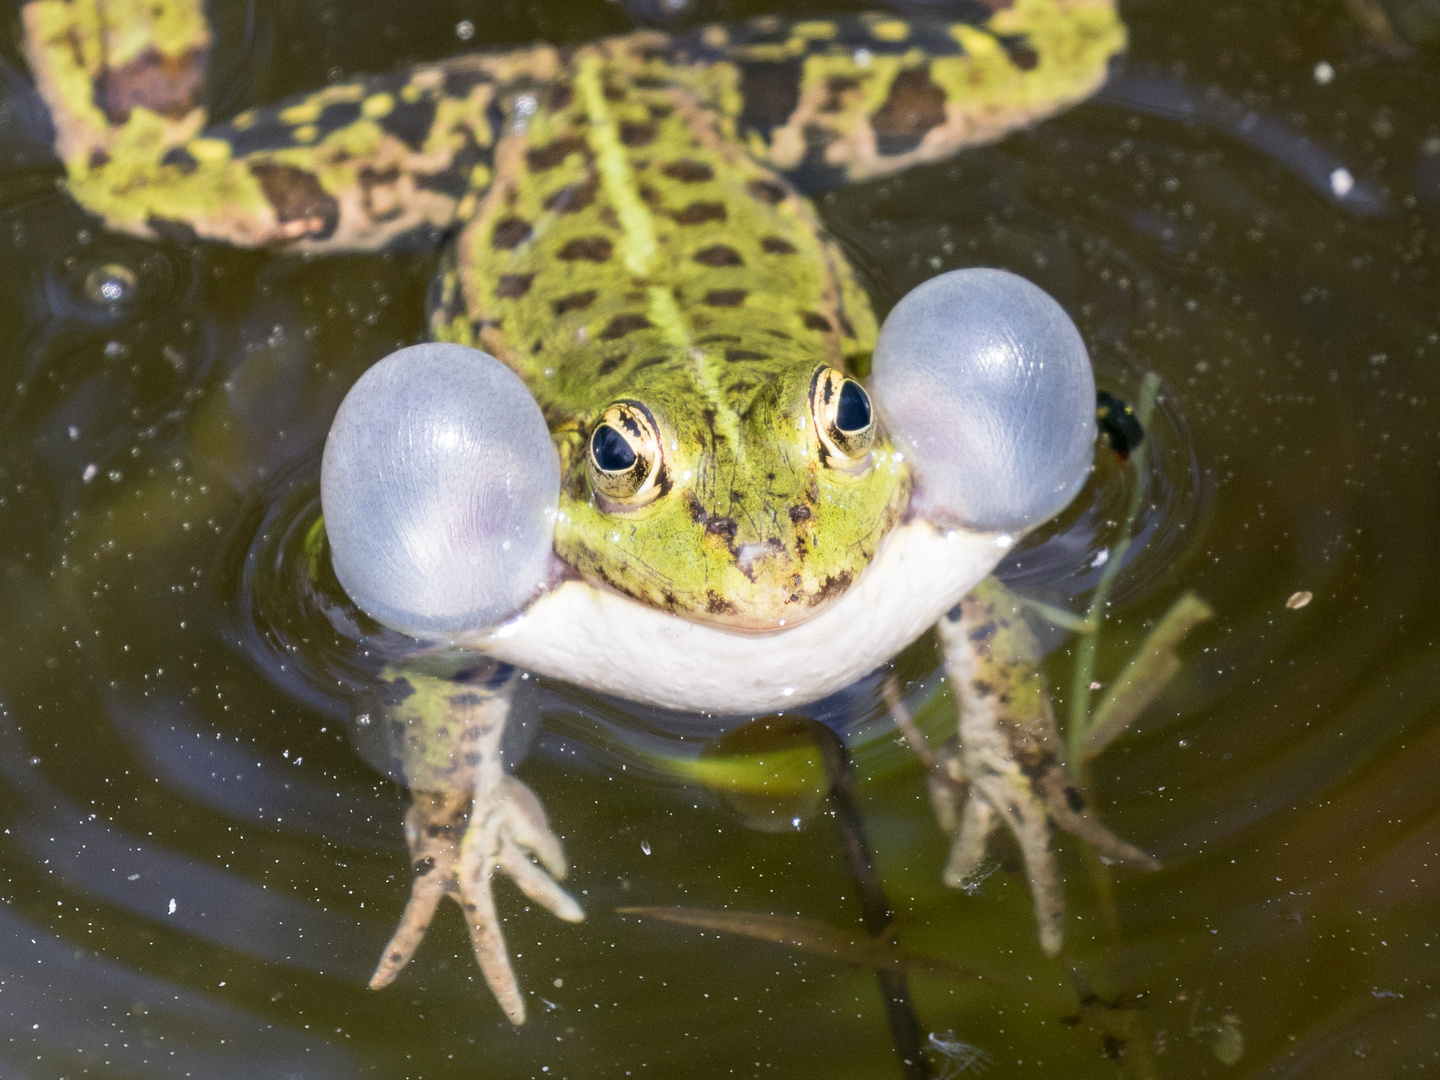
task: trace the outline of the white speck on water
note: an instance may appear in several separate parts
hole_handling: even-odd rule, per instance
[[[1302,608],[1309,604],[1313,598],[1313,593],[1304,590],[1294,592],[1286,601],[1285,605],[1287,609],[1293,610],[1297,610]]]
[[[77,441],[80,435],[79,427],[73,424],[68,426],[68,434],[71,441]]]
[[[86,465],[82,473],[82,482],[87,484],[92,481],[98,472],[97,464],[91,463]]]
[[[139,873],[135,873],[127,876],[128,881],[134,881],[139,880],[141,875]]]
[[[1099,568],[1105,565],[1108,560],[1110,553],[1108,547],[1106,547],[1097,552],[1090,563],[1090,568]]]
[[[1322,60],[1317,62],[1313,70],[1313,76],[1316,83],[1323,86],[1328,84],[1334,79],[1335,73],[1334,69],[1329,62]]]
[[[648,839],[642,839],[640,843],[640,847],[644,855],[649,856],[652,851],[651,846]]]
[[[793,816],[791,822],[792,827],[799,831],[802,823],[800,816]]]
[[[996,546],[1002,549],[1007,549],[1014,544],[1014,538],[1009,534],[1000,534],[995,539]]]
[[[1343,167],[1338,167],[1330,173],[1329,180],[1332,191],[1337,198],[1344,198],[1352,191],[1355,185],[1355,181],[1349,170]]]
[[[468,41],[473,37],[475,29],[474,24],[469,20],[460,20],[455,27],[455,33],[458,39],[462,41]]]
[[[168,914],[172,915],[176,913],[177,909],[177,899],[171,898],[168,905]]]

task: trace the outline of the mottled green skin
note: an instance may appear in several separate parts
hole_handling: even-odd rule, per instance
[[[677,38],[645,31],[565,52],[547,46],[470,56],[344,85],[202,130],[205,116],[192,102],[209,44],[203,21],[167,15],[152,54],[124,41],[125,68],[107,68],[106,21],[88,17],[100,0],[36,0],[24,9],[36,78],[56,114],[72,192],[113,226],[152,236],[199,237],[310,250],[370,248],[460,230],[447,249],[440,300],[431,320],[435,337],[481,346],[518,371],[544,410],[561,456],[563,482],[554,551],[577,572],[656,607],[734,627],[763,629],[796,624],[856,580],[909,502],[910,474],[882,433],[863,461],[838,461],[826,452],[810,409],[810,385],[822,366],[863,372],[877,330],[872,310],[845,259],[798,190],[893,172],[1018,128],[1090,93],[1125,36],[1107,0],[1000,0],[975,24],[872,16],[706,28]],[[614,401],[640,402],[656,420],[664,453],[656,496],[638,507],[596,497],[586,463],[586,440],[603,410]],[[97,112],[95,85],[136,89]],[[157,95],[153,110],[131,99]]]

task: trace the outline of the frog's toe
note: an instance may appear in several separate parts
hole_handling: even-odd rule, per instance
[[[380,989],[390,984],[409,961],[424,938],[439,903],[445,895],[456,891],[456,871],[460,839],[464,831],[469,809],[468,794],[416,792],[406,817],[405,830],[414,872],[410,896],[399,923],[369,983],[371,989]]]
[[[1065,779],[1062,771],[1057,769],[1054,775],[1042,777],[1038,785],[1038,793],[1047,811],[1057,827],[1088,844],[1107,862],[1148,869],[1159,869],[1159,860],[1119,837],[1103,824],[1090,812],[1078,790]]]
[[[583,909],[554,880],[565,873],[565,859],[558,839],[552,832],[538,798],[520,780],[507,776],[490,791],[477,795],[456,868],[461,905],[464,912],[476,958],[489,987],[511,1022],[518,1025],[525,1021],[525,1009],[505,943],[493,897],[492,876],[497,869],[507,874],[528,897],[565,921],[578,922],[584,919]]]
[[[993,808],[988,801],[972,796],[964,803],[942,879],[947,886],[954,888],[965,888],[984,857],[989,836],[996,824]]]
[[[991,776],[977,782],[978,796],[992,806],[995,813],[1008,824],[1020,847],[1033,899],[1039,942],[1046,956],[1055,956],[1062,946],[1064,929],[1064,903],[1063,882],[1052,844],[1053,826],[1045,807],[1027,791],[1021,789],[1002,776]]]

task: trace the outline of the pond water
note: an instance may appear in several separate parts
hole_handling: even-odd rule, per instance
[[[706,741],[693,723],[535,680],[528,701],[538,732],[521,775],[546,801],[589,919],[567,926],[501,885],[500,902],[531,1020],[512,1030],[479,977],[457,908],[443,910],[414,963],[382,993],[364,986],[404,902],[410,873],[400,828],[406,794],[353,750],[348,729],[388,639],[362,641],[339,594],[307,579],[305,535],[317,512],[319,449],[339,397],[371,362],[420,336],[432,255],[306,259],[154,246],[97,231],[59,192],[14,84],[0,119],[0,349],[0,976],[0,1073],[7,1077],[432,1077],[901,1076],[865,935],[861,893],[846,861],[844,823],[859,818],[890,904],[926,1060],[908,1075],[1359,1078],[1440,1071],[1440,653],[1440,366],[1440,110],[1440,66],[1433,51],[1398,57],[1365,37],[1343,3],[1137,4],[1123,6],[1133,39],[1124,74],[1097,102],[953,162],[820,197],[824,218],[858,261],[882,309],[931,273],[965,265],[1004,265],[1048,288],[1079,321],[1104,388],[1134,400],[1147,371],[1161,378],[1141,489],[1137,538],[1115,579],[1093,671],[1102,691],[1172,601],[1192,589],[1215,613],[1180,646],[1181,672],[1089,772],[1106,823],[1164,862],[1156,873],[1106,869],[1069,837],[1059,839],[1069,907],[1064,952],[1040,954],[1026,882],[1001,843],[970,894],[941,886],[946,841],[930,816],[924,771],[888,723],[878,676],[808,712],[850,740],[855,815],[813,802],[807,827],[771,829],[764,806],[718,797],[684,778]],[[627,26],[622,9],[605,3],[449,3],[397,14],[390,5],[221,5],[220,112],[458,47],[456,24],[471,21],[469,46],[586,39]],[[1136,480],[1106,451],[1086,493],[1002,568],[1014,588],[1083,613]],[[791,941],[823,924],[843,945],[787,944],[617,912],[671,904],[792,917]],[[929,637],[896,661],[898,682],[925,730],[939,737],[950,702]],[[1054,634],[1048,672],[1064,720],[1077,639]]]

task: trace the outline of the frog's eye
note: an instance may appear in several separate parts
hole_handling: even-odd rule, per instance
[[[662,456],[659,432],[653,418],[645,407],[635,402],[617,402],[606,409],[592,430],[589,443],[589,473],[595,489],[605,498],[634,507],[647,501],[654,495]]]
[[[833,368],[825,367],[816,372],[811,387],[811,410],[821,442],[832,457],[843,463],[855,463],[863,459],[872,446],[875,436],[875,420],[869,396],[859,383]]]

